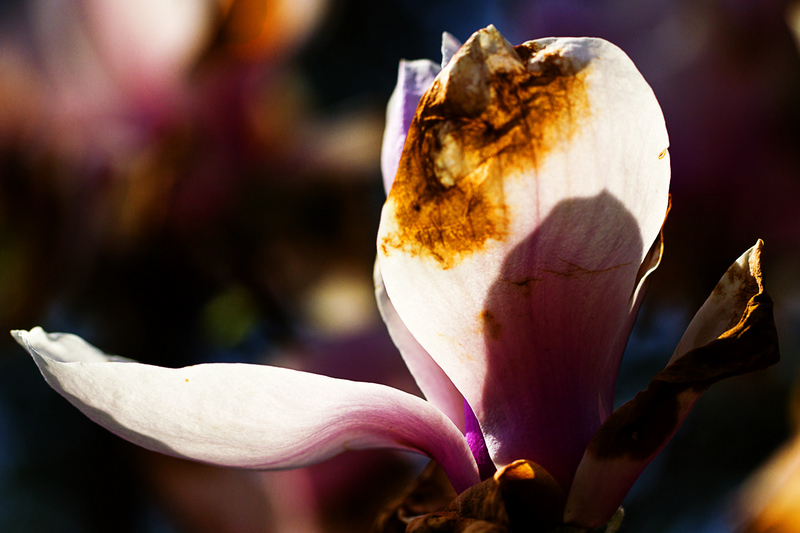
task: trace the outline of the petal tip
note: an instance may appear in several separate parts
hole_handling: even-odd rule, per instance
[[[29,331],[27,330],[11,330],[10,334],[19,344],[27,349],[30,345],[31,336],[36,335],[41,328],[37,327]]]
[[[448,32],[443,32],[442,37],[441,54],[442,52],[441,68],[445,68],[452,58],[461,47],[461,42],[454,36]]]
[[[764,246],[764,241],[759,238],[755,245],[748,251],[748,259],[751,275],[761,284],[762,273],[761,272],[761,256]]]

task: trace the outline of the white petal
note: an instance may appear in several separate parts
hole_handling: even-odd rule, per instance
[[[652,91],[628,57],[616,47],[599,39],[544,39],[513,48],[491,27],[477,33],[462,46],[423,97],[407,139],[396,180],[382,212],[378,239],[379,261],[388,295],[408,329],[453,381],[476,412],[495,463],[501,466],[522,458],[540,463],[566,487],[591,437],[601,422],[597,399],[608,395],[607,371],[619,363],[638,279],[636,275],[661,227],[667,207],[669,178],[668,140],[663,116]]]
[[[446,374],[416,340],[399,317],[386,293],[378,263],[376,262],[374,272],[375,293],[379,310],[394,343],[398,349],[415,381],[427,400],[446,414],[463,433],[465,426],[464,401],[463,397]]]
[[[459,491],[479,481],[475,462],[461,433],[439,410],[418,397],[385,386],[337,379],[276,367],[242,364],[208,364],[172,369],[129,362],[112,362],[76,335],[48,334],[38,327],[29,332],[17,331],[12,334],[32,356],[49,384],[91,419],[129,441],[158,452],[220,465],[261,469],[295,468],[319,462],[343,451],[379,447],[413,450],[429,455],[441,464]]]

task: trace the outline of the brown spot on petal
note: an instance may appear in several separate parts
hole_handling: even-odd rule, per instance
[[[480,318],[484,326],[484,331],[487,332],[489,337],[494,340],[498,340],[500,338],[502,330],[502,324],[497,321],[493,313],[489,310],[483,310],[480,314]]]
[[[529,176],[553,149],[569,140],[580,128],[581,122],[590,112],[585,83],[585,67],[531,42],[512,48],[492,26],[476,33],[465,43],[422,98],[408,134],[396,178],[387,202],[393,205],[397,231],[384,236],[379,248],[385,255],[395,250],[434,259],[442,269],[451,268],[471,254],[484,248],[490,240],[502,241],[508,234],[509,219],[503,181],[520,173]]]

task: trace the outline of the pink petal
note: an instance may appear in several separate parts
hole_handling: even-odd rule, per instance
[[[300,467],[318,462],[344,451],[371,448],[391,448],[418,451],[435,459],[445,469],[458,491],[478,482],[477,468],[462,433],[434,406],[417,397],[383,385],[349,381],[275,367],[243,364],[206,364],[174,369],[113,360],[75,335],[47,334],[40,327],[28,332],[12,332],[16,339],[32,356],[49,384],[91,419],[129,441],[158,452],[219,465],[260,469],[280,469]]]
[[[765,368],[778,360],[777,336],[772,315],[772,302],[764,289],[761,277],[760,256],[763,242],[759,241],[730,267],[690,324],[667,367],[654,377],[647,389],[613,413],[593,437],[578,468],[566,505],[565,522],[585,527],[596,527],[606,522],[616,510],[645,466],[661,451],[707,388],[722,379]]]
[[[411,61],[401,60],[398,71],[398,81],[387,106],[386,123],[381,152],[381,168],[385,190],[388,194],[394,180],[408,130],[420,98],[429,87],[440,70],[437,64],[428,60],[419,60]]]
[[[600,403],[606,402],[614,387],[609,370],[618,366],[630,325],[640,268],[659,232],[666,211],[669,176],[668,140],[662,114],[651,90],[624,52],[598,39],[543,39],[512,48],[492,26],[477,33],[457,52],[422,99],[410,129],[396,180],[383,210],[378,239],[379,260],[387,292],[403,322],[464,395],[478,418],[495,465],[502,466],[520,458],[536,461],[567,488],[587,443],[602,421]]]
[[[617,345],[612,349],[612,353],[623,353],[647,288],[649,284],[649,276],[659,267],[663,254],[663,228],[651,246],[637,273],[637,281],[630,301],[631,303],[627,319],[617,338]],[[611,385],[605,389],[605,395],[600,397],[600,419],[603,423],[613,411],[614,390],[621,361],[621,357],[609,359],[606,366],[603,370],[603,382]],[[667,215],[672,204],[670,202],[667,209]]]
[[[449,61],[462,44],[455,37],[444,31],[442,38],[441,52],[442,56],[441,68],[430,60],[400,61],[397,84],[390,98],[387,108],[386,123],[382,147],[381,160],[381,167],[385,191],[388,195],[394,180],[407,134],[421,96],[428,90],[437,74]]]
[[[212,6],[205,2],[184,2],[173,0],[151,0],[118,3],[99,0],[87,0],[82,7],[93,39],[97,40],[100,54],[115,75],[125,84],[126,88],[141,91],[167,88],[161,86],[180,84],[198,55],[206,44],[214,13]]]
[[[391,302],[386,294],[378,263],[376,262],[374,272],[375,293],[379,310],[391,337],[421,391],[429,402],[441,410],[459,429],[463,433],[465,429],[465,417],[463,397],[446,374],[416,340],[399,317]]]

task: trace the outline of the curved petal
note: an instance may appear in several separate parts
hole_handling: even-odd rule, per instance
[[[381,167],[385,191],[388,195],[394,180],[407,134],[421,96],[428,90],[436,76],[461,46],[460,42],[451,34],[444,32],[442,36],[441,54],[442,54],[441,68],[431,60],[400,61],[397,84],[390,98],[387,108],[386,123],[382,145],[381,160]]]
[[[477,468],[461,432],[437,409],[418,397],[385,386],[337,379],[276,367],[242,364],[203,364],[174,370],[131,362],[115,362],[75,335],[47,334],[39,327],[29,332],[17,331],[12,334],[32,356],[49,384],[91,419],[129,441],[155,451],[219,465],[264,469],[295,468],[315,463],[347,450],[381,447],[412,450],[431,456],[444,467],[458,491],[479,482]]]
[[[565,511],[565,522],[587,527],[596,527],[606,522],[618,507],[640,473],[666,444],[708,387],[722,379],[762,369],[777,362],[779,357],[776,332],[772,314],[772,302],[764,289],[761,276],[760,257],[763,242],[759,241],[730,267],[693,319],[666,368],[654,377],[647,389],[613,413],[593,437],[577,470]]]
[[[387,106],[386,121],[381,153],[381,165],[384,187],[388,195],[395,177],[408,130],[420,98],[432,83],[440,68],[437,64],[429,60],[419,60],[411,61],[401,60],[398,71],[398,81]]]
[[[597,402],[612,388],[603,369],[617,366],[625,344],[617,340],[626,330],[638,271],[661,227],[667,206],[669,175],[668,141],[662,113],[650,88],[625,53],[599,39],[543,39],[512,48],[492,26],[473,35],[458,51],[422,99],[410,129],[395,182],[383,210],[378,238],[379,260],[387,292],[404,323],[465,396],[479,420],[494,462],[500,467],[520,458],[536,461],[567,488],[588,441],[602,422]]]
[[[418,386],[429,402],[441,410],[459,429],[463,433],[465,429],[465,414],[463,397],[446,374],[416,340],[397,314],[385,290],[378,263],[376,261],[374,269],[374,279],[376,299],[379,311],[386,325],[393,342],[400,352],[410,372],[414,378]]]
[[[663,238],[663,226],[666,222],[666,218],[671,208],[671,197],[667,207],[667,213],[660,232],[638,269],[633,292],[630,299],[630,307],[626,321],[619,331],[612,353],[617,354],[623,354],[649,283],[649,277],[659,266],[662,258],[664,249]],[[603,370],[603,383],[610,384],[605,390],[601,390],[600,405],[600,419],[603,423],[612,412],[615,386],[622,358],[609,358],[606,366]]]

